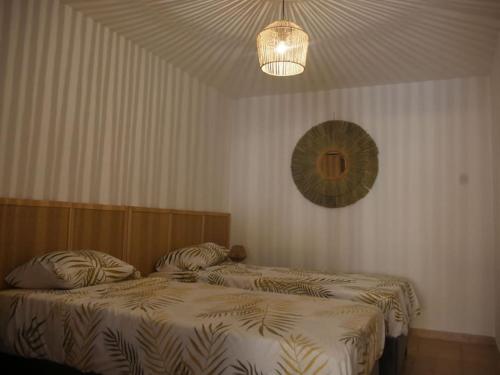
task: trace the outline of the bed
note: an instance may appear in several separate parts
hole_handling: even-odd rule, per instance
[[[409,322],[420,314],[420,305],[412,284],[404,278],[382,275],[347,273],[327,273],[282,267],[270,267],[231,262],[224,263],[195,272],[192,278],[204,283],[277,293],[307,295],[316,297],[346,299],[375,305],[383,312],[387,324],[386,328],[388,336],[395,337],[408,334]],[[169,277],[178,278],[188,277],[186,273],[174,273]],[[152,276],[162,276],[161,272],[152,274]]]
[[[346,273],[325,273],[280,267],[269,267],[230,262],[223,263],[193,272],[158,272],[151,275],[187,281],[195,281],[210,284],[276,293],[303,295],[326,298],[342,299],[366,303],[377,307],[383,312],[386,325],[386,349],[381,360],[381,372],[385,375],[396,375],[402,372],[406,352],[407,338],[410,323],[420,312],[420,306],[412,284],[406,279],[388,276]]]
[[[11,289],[0,291],[0,351],[28,358],[46,359],[87,372],[106,374],[226,374],[311,373],[339,375],[367,375],[377,372],[377,361],[383,351],[384,341],[384,320],[379,310],[371,306],[354,302],[319,298],[312,300],[292,295],[278,295],[203,284],[181,283],[161,278],[143,278],[68,290],[29,290]]]
[[[121,281],[69,290],[49,290],[7,289],[3,278],[34,257],[46,257],[47,251],[69,249],[91,249],[100,251],[122,260],[146,275],[153,271],[155,262],[161,255],[182,247],[209,241],[229,246],[230,215],[226,213],[172,210],[168,209],[0,198],[0,292],[0,356],[3,370],[11,373],[76,374],[83,372],[128,373],[149,374],[161,369],[180,374],[199,373],[204,364],[217,367],[220,360],[224,359],[220,373],[237,374],[254,374],[267,373],[270,367],[276,373],[293,372],[294,356],[301,353],[312,365],[303,369],[311,372],[341,374],[376,374],[379,367],[375,364],[384,346],[384,316],[376,309],[357,302],[328,300],[308,297],[248,291],[199,283],[189,284],[156,278]],[[208,338],[219,355],[212,362],[200,361]],[[168,353],[182,351],[172,359],[152,349],[163,346]],[[254,320],[264,314],[272,324],[263,325]],[[100,278],[99,273],[93,272],[81,280]]]

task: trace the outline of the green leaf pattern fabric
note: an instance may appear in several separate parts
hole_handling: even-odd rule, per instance
[[[106,253],[92,250],[65,250],[63,251],[55,251],[36,257],[14,269],[5,279],[8,284],[16,288],[37,289],[72,289],[119,281],[129,278],[140,278],[140,273],[131,265]]]
[[[112,375],[125,373],[138,375],[157,374],[195,375],[200,374],[299,374],[368,375],[383,351],[384,339],[384,320],[379,310],[369,305],[346,301],[317,298],[311,299],[293,295],[264,293],[197,283],[182,283],[161,278],[145,278],[70,290],[35,290],[15,289],[0,291],[0,351],[30,357],[43,358],[74,367],[80,370]]]
[[[196,278],[199,282],[266,292],[305,295],[316,297],[345,299],[355,301],[362,302],[376,306],[383,312],[386,324],[387,335],[394,337],[408,334],[409,325],[414,318],[420,314],[420,306],[412,283],[405,279],[391,276],[347,273],[326,273],[281,267],[269,267],[227,262],[192,274],[191,279]],[[160,273],[156,273],[152,276],[162,276],[174,278],[174,276]]]
[[[190,271],[195,271],[222,263],[227,260],[228,249],[214,243],[210,242],[182,248],[163,255],[156,263],[155,266],[156,271],[181,271],[185,270]]]

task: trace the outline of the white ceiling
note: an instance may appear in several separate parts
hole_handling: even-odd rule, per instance
[[[165,59],[203,81],[229,95],[235,97],[298,92],[402,82],[440,79],[489,74],[500,27],[500,0],[286,0],[287,17],[301,26],[308,32],[311,41],[306,69],[302,75],[284,78],[275,78],[264,74],[259,69],[255,43],[257,33],[265,26],[280,16],[280,0],[62,0],[62,1]]]

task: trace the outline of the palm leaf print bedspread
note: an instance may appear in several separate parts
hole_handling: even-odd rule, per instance
[[[192,273],[190,278],[186,275],[190,272],[179,273],[186,279],[196,280],[200,282],[231,287],[269,292],[312,296],[316,297],[344,299],[367,303],[376,306],[383,312],[386,324],[387,335],[393,337],[408,334],[410,321],[420,314],[420,306],[413,286],[409,281],[402,278],[380,275],[376,275],[345,273],[326,273],[281,267],[268,267],[229,262]],[[152,274],[177,279],[181,276],[174,273],[170,275],[160,272]]]
[[[384,342],[384,320],[379,310],[366,304],[328,299],[305,300],[299,296],[256,292],[197,283],[181,283],[161,278],[144,278],[65,291],[12,289],[0,291],[0,350],[26,357],[43,358],[74,367],[82,371],[91,371],[104,374],[299,374],[368,375],[382,353]]]

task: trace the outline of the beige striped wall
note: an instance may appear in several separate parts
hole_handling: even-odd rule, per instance
[[[228,175],[226,166],[228,139],[225,116],[228,100],[217,92],[109,30],[54,0],[0,0],[0,196],[138,205],[190,209],[227,210]]]
[[[496,162],[494,166],[495,190],[495,211],[496,254],[496,328],[497,345],[500,350],[500,169],[497,164],[500,159],[500,33],[499,33],[492,75],[492,101],[494,113],[493,141],[494,159]]]
[[[488,78],[472,78],[343,90],[305,94],[244,99],[238,101],[232,118],[231,211],[233,216],[231,240],[248,246],[249,261],[264,264],[302,266],[319,269],[376,272],[407,276],[414,281],[424,307],[424,314],[417,322],[417,327],[494,336],[494,244],[491,137],[492,127]],[[316,206],[305,199],[296,188],[291,177],[290,162],[294,146],[303,133],[316,124],[333,118],[353,121],[364,127],[377,142],[380,152],[380,171],[372,191],[361,201],[345,208],[329,209]]]

